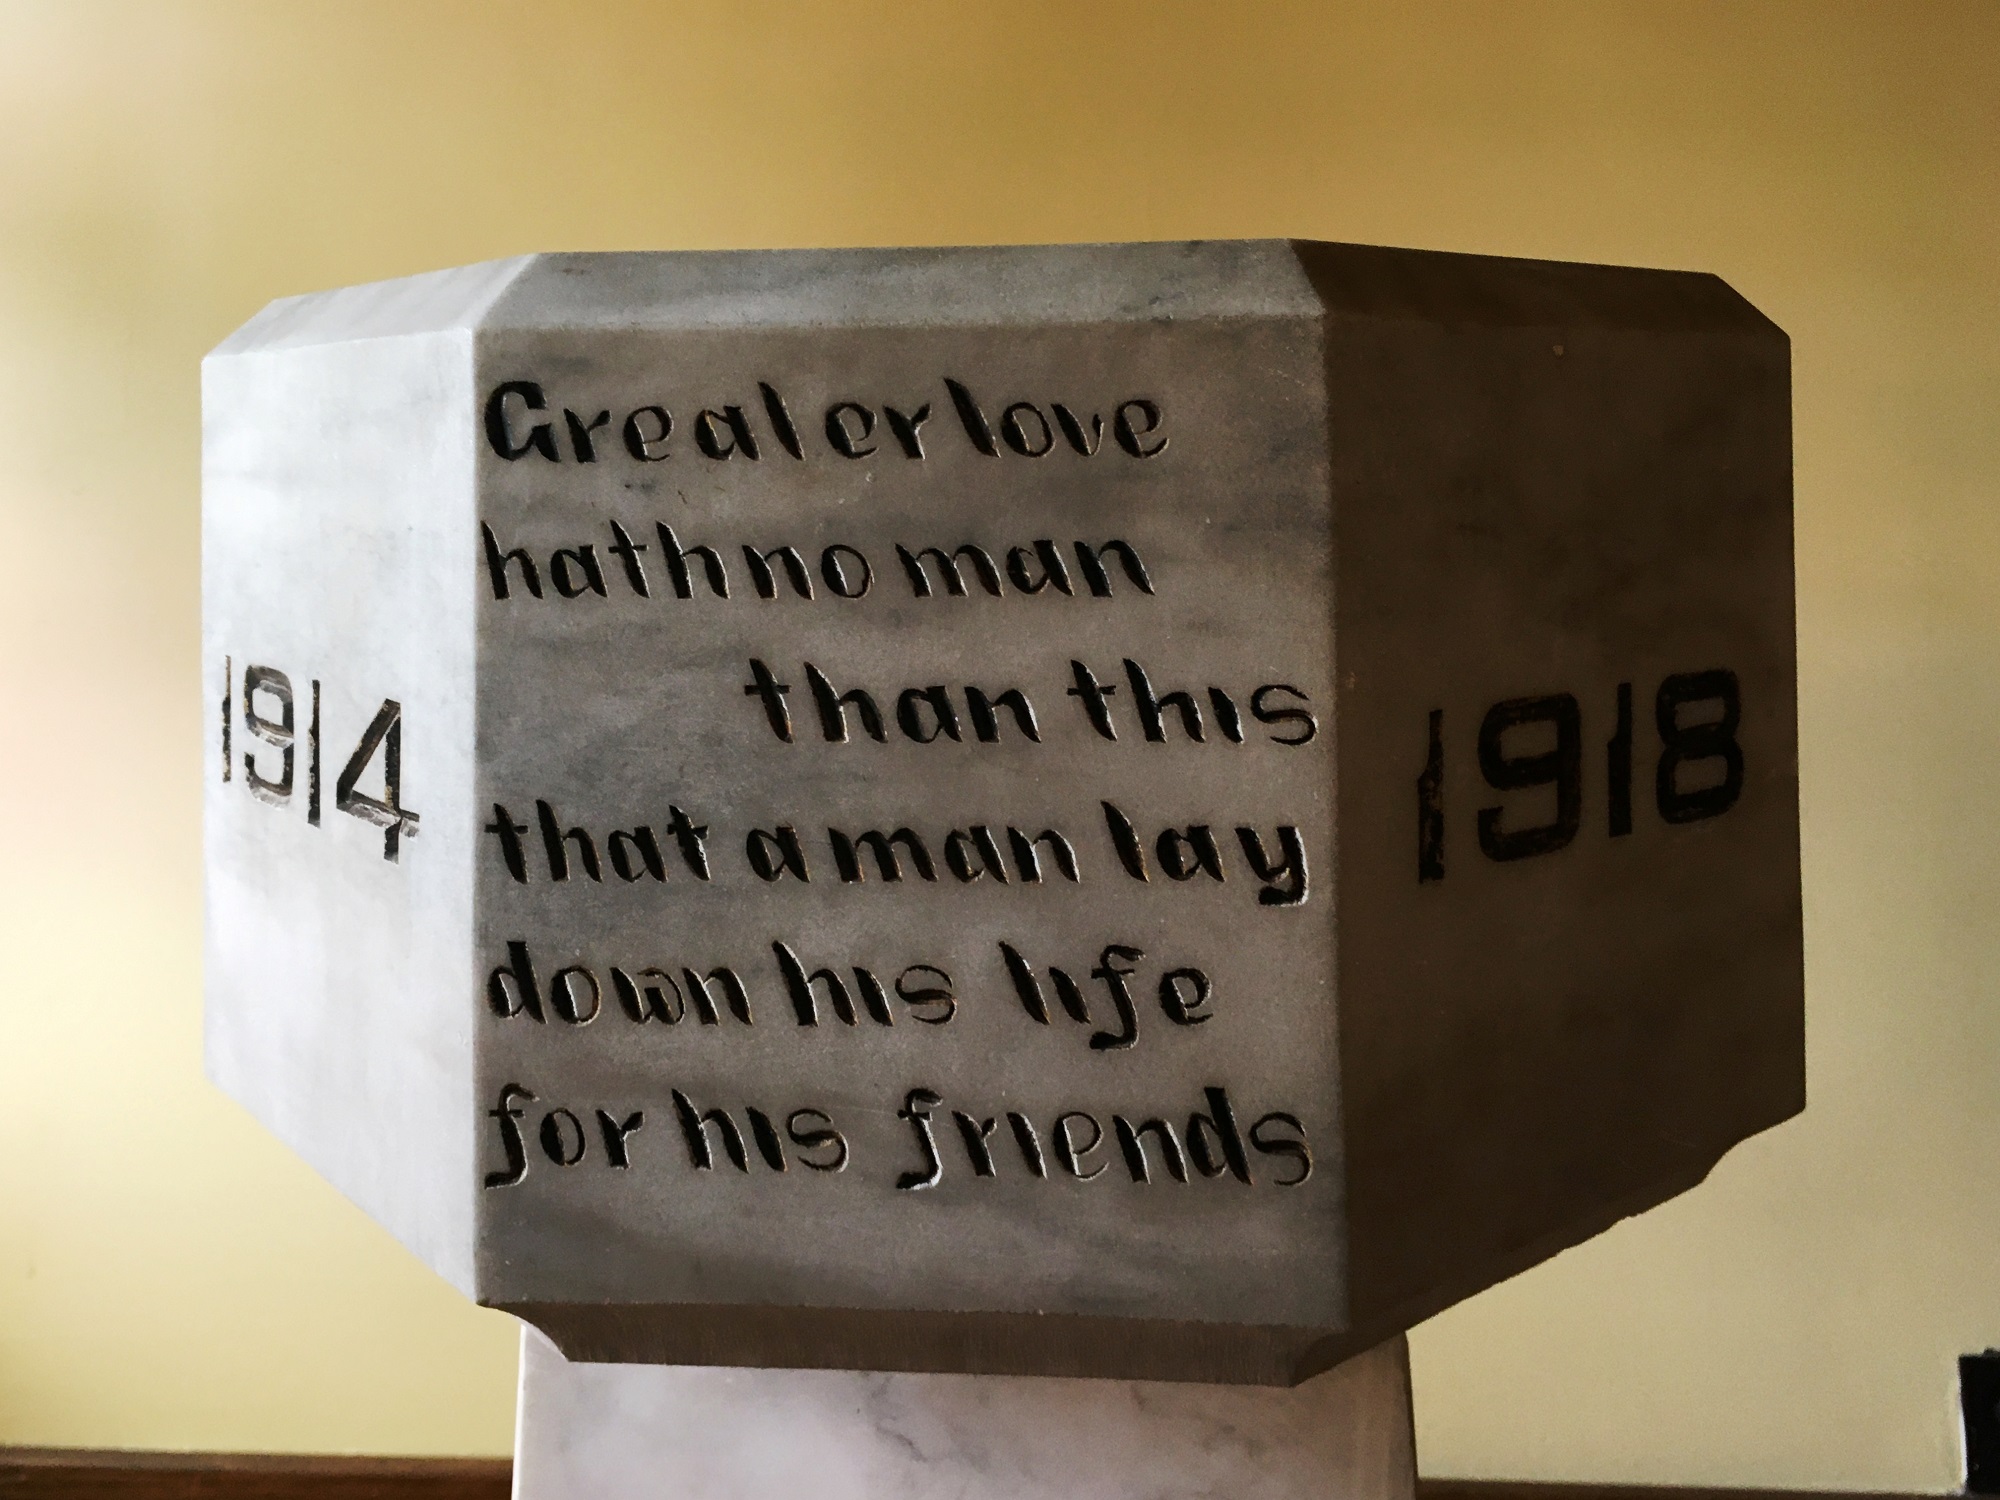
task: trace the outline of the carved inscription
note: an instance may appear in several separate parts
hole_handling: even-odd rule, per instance
[[[1483,781],[1496,794],[1524,793],[1480,807],[1474,815],[1478,849],[1487,860],[1502,864],[1556,852],[1568,846],[1585,827],[1586,752],[1583,710],[1577,697],[1567,692],[1505,699],[1489,706],[1478,721],[1473,750]],[[1666,676],[1656,688],[1652,718],[1658,746],[1650,800],[1663,824],[1682,825],[1720,816],[1735,806],[1744,788],[1745,761],[1737,734],[1742,718],[1742,690],[1735,671],[1716,668]],[[1421,883],[1445,878],[1445,712],[1428,713],[1426,755],[1416,785],[1417,873]],[[1633,833],[1635,735],[1632,682],[1621,682],[1614,691],[1611,732],[1603,746],[1604,829],[1615,839]]]
[[[231,759],[238,722],[250,741],[240,761],[246,790],[255,800],[282,810],[302,801],[306,824],[321,826],[322,691],[320,679],[311,679],[301,747],[298,701],[291,676],[269,665],[245,665],[239,691],[232,656],[224,656],[221,701],[222,782],[232,781],[236,767]],[[353,749],[342,763],[335,782],[335,809],[383,830],[383,858],[398,863],[403,835],[415,835],[421,816],[401,805],[402,709],[398,701],[386,698],[360,733]],[[383,793],[378,797],[361,789],[362,781],[379,775]]]
[[[1170,402],[1147,392],[995,394],[961,372],[803,406],[772,379],[676,402],[642,392],[602,400],[525,371],[482,397],[483,462],[555,490],[588,471],[631,476],[554,532],[517,512],[481,517],[468,543],[488,619],[568,633],[653,619],[742,640],[715,657],[705,727],[822,787],[829,769],[911,765],[1004,767],[1027,788],[1043,766],[1227,764],[1245,810],[1150,779],[1142,795],[1108,780],[1052,815],[994,806],[897,806],[893,789],[835,815],[772,771],[754,803],[723,797],[678,763],[646,799],[606,807],[590,785],[499,785],[479,820],[481,860],[500,891],[533,886],[538,920],[514,923],[484,960],[485,1025],[507,1028],[513,1070],[486,1108],[484,1187],[516,1191],[568,1171],[622,1183],[824,1181],[916,1199],[948,1184],[1044,1183],[1047,1191],[1289,1191],[1314,1177],[1316,1133],[1336,1128],[1217,1064],[1193,1088],[1134,1085],[1127,1058],[1240,1055],[1214,1041],[1269,1022],[1228,956],[1202,951],[1204,925],[1052,936],[1032,919],[1061,891],[1107,889],[1153,913],[1222,900],[1276,946],[1310,913],[1322,860],[1311,818],[1252,800],[1261,768],[1292,765],[1331,730],[1310,657],[1189,666],[1170,643],[1203,603],[1140,505],[1075,525],[872,521],[863,490],[829,535],[768,528],[746,510],[703,511],[701,476],[819,465],[864,479],[886,464],[926,485],[968,463],[1094,464],[1088,474],[1154,476],[1177,441]],[[1626,838],[1644,817],[1673,828],[1726,814],[1743,794],[1742,687],[1733,671],[1709,667],[1603,691],[1495,695],[1479,713],[1430,709],[1421,723],[1414,784],[1417,880],[1433,884],[1464,859],[1503,868],[1558,855],[1582,837]],[[769,917],[703,939],[667,917],[790,890],[883,911],[1020,911],[974,961],[912,927],[865,957]],[[285,677],[258,666],[224,689],[224,769],[261,801],[286,806],[301,774],[318,787],[319,694],[305,722]],[[751,1068],[716,1074],[717,1059],[889,1047],[906,1072],[855,1094],[769,1088]],[[383,822],[395,858],[399,718],[388,703],[336,781],[336,806]],[[1018,1055],[1046,1054],[1066,1096],[1052,1106],[956,1082],[971,1015]],[[594,1098],[570,1091],[554,1061],[587,1033],[658,1054],[651,1086]],[[964,632],[911,635],[906,652],[845,651],[834,622],[875,625],[888,610]],[[654,936],[603,940],[588,923],[612,891],[664,914]],[[1019,627],[1051,649],[982,664],[974,632]],[[384,798],[360,798],[353,773],[380,750],[389,778]],[[232,730],[258,747],[231,766]]]
[[[484,994],[490,1022],[549,1038],[606,1027],[662,1047],[659,1084],[641,1097],[567,1098],[541,1078],[508,1080],[489,1109],[487,1188],[511,1189],[551,1171],[698,1175],[839,1174],[912,1195],[953,1180],[1296,1188],[1314,1171],[1309,1125],[1279,1100],[1246,1109],[1256,1081],[1215,1078],[1189,1099],[1096,1101],[1030,1110],[913,1079],[874,1104],[907,1128],[899,1158],[863,1154],[832,1100],[765,1096],[748,1077],[726,1097],[673,1079],[682,1046],[729,1049],[776,1030],[804,1048],[910,1030],[940,1059],[956,1046],[965,1007],[1008,1020],[1020,1046],[1106,1059],[1257,1022],[1255,1006],[1203,955],[1113,934],[1069,950],[1024,927],[994,943],[974,968],[919,951],[859,963],[798,930],[746,933],[726,950],[670,941],[599,952],[583,928],[509,934],[489,962]],[[1293,662],[1227,674],[1182,672],[1151,640],[1176,611],[1176,590],[1143,530],[1035,535],[854,531],[810,542],[682,514],[646,513],[632,496],[555,543],[483,517],[472,540],[486,609],[600,611],[608,627],[638,611],[715,611],[751,626],[798,611],[872,611],[890,602],[957,620],[963,611],[1032,611],[1041,629],[1105,612],[1129,622],[1132,648],[1060,651],[1053,669],[985,673],[956,645],[929,666],[915,644],[900,677],[843,660],[837,645],[791,654],[760,647],[739,655],[737,734],[797,757],[871,758],[890,746],[923,746],[927,757],[1052,758],[1104,743],[1121,756],[1291,756],[1320,737],[1322,712]],[[1311,902],[1313,854],[1300,821],[1187,815],[1108,785],[1085,817],[1006,817],[1004,809],[835,818],[772,787],[766,814],[744,820],[694,782],[664,787],[650,806],[583,806],[589,787],[507,786],[481,821],[483,857],[506,886],[541,887],[581,919],[608,888],[703,904],[758,885],[829,888],[856,902],[906,901],[919,892],[1002,890],[1023,903],[1052,888],[1108,886],[1151,904],[1182,888],[1238,893],[1251,920],[1280,921]],[[480,425],[493,461],[534,466],[629,465],[636,476],[661,465],[929,464],[947,443],[976,460],[1151,464],[1174,443],[1167,403],[1152,394],[994,396],[957,373],[899,392],[856,392],[806,410],[771,379],[690,402],[585,400],[527,372],[486,392]]]

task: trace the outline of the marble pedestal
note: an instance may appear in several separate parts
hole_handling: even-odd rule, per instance
[[[1021,1377],[572,1363],[535,1329],[524,1325],[514,1500],[905,1500],[1183,1500],[1411,1500],[1415,1470],[1406,1342],[1399,1336],[1296,1388]]]

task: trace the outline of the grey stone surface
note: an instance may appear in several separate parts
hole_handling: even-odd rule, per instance
[[[570,1363],[533,1328],[524,1328],[514,1474],[516,1500],[594,1500],[606,1496],[715,1500],[931,1500],[1210,1500],[1411,1500],[1415,1466],[1407,1353],[1400,1335],[1296,1389],[989,1376],[727,1369]]]
[[[205,364],[210,1071],[221,1084],[468,1294],[528,1318],[577,1359],[1291,1383],[1694,1182],[1734,1143],[1803,1106],[1787,340],[1714,277],[1281,242],[1020,249],[535,257],[273,304]]]

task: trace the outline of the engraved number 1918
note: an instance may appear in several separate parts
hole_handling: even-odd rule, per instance
[[[1504,863],[1553,852],[1571,843],[1583,825],[1584,753],[1581,709],[1575,695],[1560,693],[1501,700],[1487,708],[1478,731],[1477,759],[1484,782],[1497,793],[1553,789],[1553,817],[1530,821],[1506,798],[1475,813],[1479,849],[1490,860]],[[1684,824],[1720,815],[1735,805],[1744,785],[1744,754],[1736,735],[1741,721],[1741,685],[1733,670],[1714,669],[1666,676],[1654,696],[1654,724],[1661,747],[1654,776],[1654,801],[1661,820],[1670,824]],[[1418,879],[1423,883],[1444,877],[1444,713],[1436,709],[1428,714],[1429,755],[1418,781]],[[1605,746],[1607,833],[1613,837],[1631,834],[1634,736],[1632,683],[1620,683],[1616,689],[1614,731]]]

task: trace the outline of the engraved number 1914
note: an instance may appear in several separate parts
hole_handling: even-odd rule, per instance
[[[384,830],[383,858],[397,863],[403,833],[414,835],[421,818],[401,805],[401,704],[385,698],[335,779],[335,809]],[[240,763],[246,788],[254,798],[271,806],[286,807],[294,801],[299,743],[297,696],[289,675],[271,666],[247,665],[240,687],[240,717],[244,733],[276,754],[264,755],[255,744],[245,749]],[[305,755],[304,798],[307,824],[321,825],[321,682],[312,678],[304,740]],[[225,682],[221,703],[221,780],[228,783],[234,776],[233,734],[238,714],[237,686],[232,659],[225,656]],[[384,789],[379,798],[358,790],[359,782],[379,753]]]

